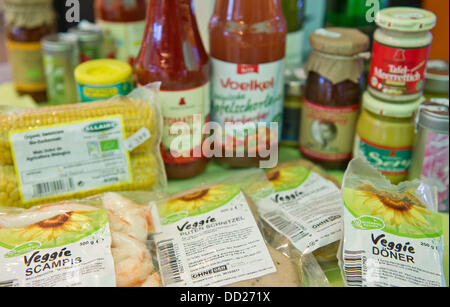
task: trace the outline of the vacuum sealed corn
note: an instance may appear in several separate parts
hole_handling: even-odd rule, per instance
[[[266,243],[260,230],[258,214],[253,202],[273,192],[262,170],[252,170],[242,172],[231,178],[214,183],[205,184],[194,189],[175,194],[157,201],[159,226],[153,238],[156,248],[163,285],[167,287],[298,287],[302,283],[296,263],[273,248]]]
[[[436,213],[437,203],[437,194],[428,186],[418,181],[410,182],[404,182],[396,186],[387,181],[382,175],[363,160],[358,158],[351,162],[346,172],[342,191],[344,200],[343,237],[338,255],[342,274],[346,286],[353,287],[436,287],[445,286],[445,279],[443,270],[444,246],[443,230],[441,217]]]
[[[30,209],[0,208],[0,282],[1,286],[34,287],[156,287],[161,286],[161,280],[148,245],[147,237],[153,228],[151,207],[147,204],[139,205],[132,200],[118,193],[108,193],[77,201],[69,201],[48,205],[34,207]]]
[[[0,202],[5,206],[27,208],[36,205],[68,199],[80,198],[108,191],[153,190],[165,187],[167,179],[159,150],[162,129],[161,116],[158,104],[158,83],[144,88],[139,88],[126,97],[118,96],[109,100],[90,103],[45,107],[0,114]]]

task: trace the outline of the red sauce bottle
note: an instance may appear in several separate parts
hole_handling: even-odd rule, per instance
[[[136,71],[138,83],[144,85],[153,82],[161,81],[160,102],[164,120],[163,138],[161,146],[162,155],[166,166],[167,175],[169,179],[183,179],[193,177],[204,172],[208,162],[203,154],[202,147],[204,139],[202,132],[210,112],[209,76],[210,72],[209,59],[202,42],[194,13],[193,0],[150,0],[147,12],[147,23],[141,50],[138,57]],[[171,131],[171,128],[182,127],[189,129],[182,132],[181,130]]]
[[[96,23],[102,28],[105,33],[106,47],[106,55],[110,58],[115,58],[122,61],[128,62],[133,65],[135,59],[138,54],[145,28],[145,24],[147,0],[95,0],[95,11]]]
[[[228,123],[238,124],[261,123],[278,123],[278,140],[280,139],[284,94],[284,65],[287,31],[287,25],[282,8],[281,0],[217,0],[215,10],[210,23],[210,53],[212,60],[212,76],[211,80],[212,94],[212,121],[219,123],[224,126]],[[257,166],[262,159],[259,154],[258,146],[278,146],[278,141],[274,145],[269,138],[261,145],[258,137],[242,134],[238,137],[225,132],[225,141],[223,147],[224,155],[218,160],[233,167],[248,167]],[[226,157],[225,152],[235,151],[234,157]],[[266,136],[274,133],[273,129],[267,129]]]

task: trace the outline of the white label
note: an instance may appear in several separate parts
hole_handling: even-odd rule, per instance
[[[281,126],[283,108],[284,92],[284,60],[270,63],[251,65],[228,63],[212,58],[212,80],[211,84],[212,88],[212,121],[219,123],[223,126],[227,123],[242,124],[267,123],[276,122],[280,125],[278,131],[280,140],[282,131]]]
[[[25,132],[10,132],[10,139],[20,190],[24,202],[55,196],[68,195],[75,193],[132,182],[128,153],[125,145],[122,118],[118,117],[107,117],[97,119],[24,131]]]
[[[184,218],[173,223],[162,225],[162,233],[155,235],[159,263],[164,286],[181,287],[219,287],[259,277],[276,272],[274,264],[243,193],[240,193],[230,201],[216,209],[200,215]]]
[[[132,136],[125,141],[128,151],[131,152],[138,147],[148,140],[151,136],[151,134],[148,128],[144,127],[139,130]]]
[[[289,33],[287,37],[286,58],[286,69],[295,69],[300,67],[303,63],[302,57],[303,47],[304,31],[300,30],[295,32]]]
[[[77,239],[73,242],[50,248],[39,248],[40,242],[33,241],[22,244],[22,246],[29,246],[31,251],[24,253],[20,252],[20,246],[13,251],[5,248],[0,243],[0,286],[13,287],[115,287],[116,283],[113,258],[111,252],[111,236],[108,222],[102,227],[90,235]],[[51,236],[58,230],[44,229],[38,230],[38,224],[13,230],[17,233],[21,232],[23,236],[39,236],[45,241],[44,235]],[[67,223],[77,224],[76,218],[77,212],[72,212]],[[78,228],[72,227],[72,230],[67,230],[65,234]],[[14,255],[16,249],[19,255]],[[35,250],[30,246],[36,246]],[[75,221],[70,221],[71,217]],[[59,239],[54,237],[54,241]],[[9,231],[5,229],[1,231]]]
[[[298,250],[303,253],[310,253],[320,248],[340,240],[341,233],[342,213],[342,203],[341,194],[339,190],[332,182],[327,180],[315,173],[311,172],[307,178],[301,185],[296,188],[275,193],[268,197],[258,202],[258,207],[261,212],[262,218],[277,231],[287,237]]]

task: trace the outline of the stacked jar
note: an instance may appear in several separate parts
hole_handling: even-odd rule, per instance
[[[369,75],[367,92],[363,96],[363,108],[357,124],[357,133],[354,148],[354,156],[362,156],[394,184],[407,180],[412,161],[415,138],[415,130],[414,121],[419,107],[424,100],[425,76],[430,49],[433,38],[430,31],[436,24],[436,17],[433,13],[421,9],[405,7],[394,7],[382,10],[376,16],[377,29],[374,34],[371,66]]]

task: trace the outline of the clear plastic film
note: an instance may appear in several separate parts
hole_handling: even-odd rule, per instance
[[[357,287],[434,287],[445,286],[445,279],[443,271],[444,243],[442,221],[437,212],[437,195],[436,190],[419,181],[405,182],[395,186],[391,183],[363,159],[357,158],[350,163],[345,175],[342,191],[344,202],[343,235],[338,255],[342,275],[346,286]]]
[[[162,131],[162,118],[158,100],[160,83],[155,83],[136,89],[126,97],[120,96],[104,101],[27,109],[0,114],[0,202],[2,206],[28,208],[32,206],[69,199],[78,199],[109,191],[156,191],[164,189],[167,185],[166,173],[159,149]]]
[[[154,230],[153,217],[154,211],[149,202],[159,197],[156,193],[139,192],[123,193],[109,192],[81,200],[68,201],[25,209],[0,207],[0,283],[6,286],[33,287],[161,287],[161,282],[148,237]]]

